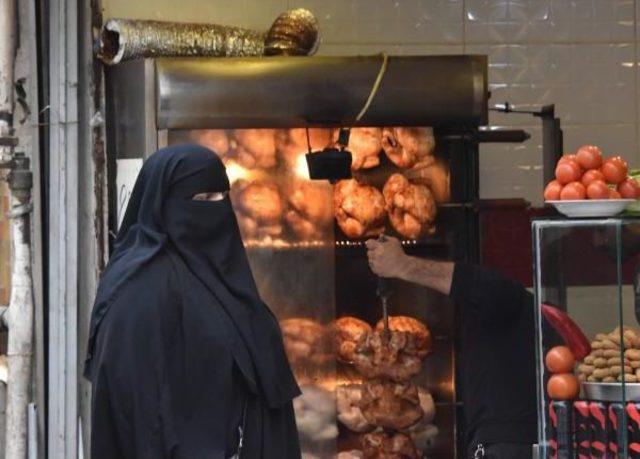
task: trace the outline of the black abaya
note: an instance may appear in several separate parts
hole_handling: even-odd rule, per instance
[[[260,299],[251,274],[229,199],[216,202],[191,200],[195,194],[228,190],[229,186],[223,165],[213,153],[201,147],[186,145],[161,150],[147,160],[137,181],[112,258],[101,280],[92,316],[86,373],[93,383],[92,424],[92,458],[177,458],[181,459],[224,458],[236,452],[242,420],[246,418],[241,458],[283,459],[300,457],[291,399],[300,393],[286,359],[277,321]]]

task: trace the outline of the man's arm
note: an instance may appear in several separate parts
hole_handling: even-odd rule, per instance
[[[409,256],[405,254],[399,241],[394,238],[388,238],[383,242],[375,240],[367,240],[368,257],[371,268],[376,275],[383,277],[396,278],[427,287],[446,295],[450,295],[454,269],[454,263],[436,261]]]
[[[367,241],[369,264],[374,273],[382,277],[397,278],[427,287],[446,295],[463,308],[476,311],[479,315],[479,319],[488,325],[497,326],[508,324],[519,315],[524,304],[528,305],[532,304],[532,297],[522,285],[497,273],[472,264],[444,262],[412,257],[405,254],[400,243],[397,239],[389,237],[384,242],[373,240]]]

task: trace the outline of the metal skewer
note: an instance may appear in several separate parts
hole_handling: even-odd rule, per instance
[[[388,300],[391,294],[391,289],[390,284],[388,279],[383,277],[378,277],[377,282],[376,294],[380,298],[382,306],[383,312],[383,317],[384,333],[388,335],[390,330],[389,327]],[[377,240],[382,243],[387,240],[384,234],[381,234]]]

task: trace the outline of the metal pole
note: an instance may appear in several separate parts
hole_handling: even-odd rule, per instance
[[[79,187],[80,177],[78,169],[80,131],[91,128],[86,120],[79,120],[79,96],[90,93],[90,88],[79,89],[79,71],[78,28],[80,23],[79,10],[90,3],[76,0],[49,0],[48,4],[49,26],[49,101],[50,108],[49,129],[49,189],[53,191],[49,196],[48,257],[49,262],[48,279],[48,363],[47,458],[55,459],[77,458],[78,372],[78,271],[79,249]]]
[[[7,312],[9,327],[7,356],[9,377],[7,395],[6,458],[25,459],[27,454],[28,407],[30,400],[31,372],[33,353],[33,329],[34,315],[30,236],[30,224],[32,175],[29,169],[29,159],[22,154],[15,153],[9,176],[12,210],[10,214],[11,222],[12,262],[10,304]]]
[[[37,415],[37,409],[35,403],[30,403],[28,406],[28,459],[37,459],[38,455],[38,438]]]
[[[0,0],[0,139],[7,139],[0,142],[0,159],[5,158],[7,154],[11,152],[12,147],[9,140],[13,135],[13,126],[14,88],[13,90],[15,57],[17,42],[16,11],[16,5],[15,0]]]
[[[13,136],[14,88],[14,72],[18,32],[17,25],[17,13],[15,0],[0,0],[0,74],[0,150],[3,167],[11,167],[9,178],[11,194],[11,216],[12,264],[10,305],[7,313],[9,329],[7,357],[9,376],[7,392],[6,445],[5,458],[26,459],[27,455],[28,405],[30,400],[31,371],[33,351],[33,300],[30,241],[30,220],[32,176],[29,167],[29,160],[22,154],[12,154],[17,141]]]

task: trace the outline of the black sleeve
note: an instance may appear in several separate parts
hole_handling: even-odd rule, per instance
[[[453,276],[450,294],[451,299],[465,310],[473,310],[484,325],[492,327],[502,327],[513,323],[521,314],[523,305],[533,304],[533,298],[523,285],[498,273],[476,265],[464,263],[456,263]]]

